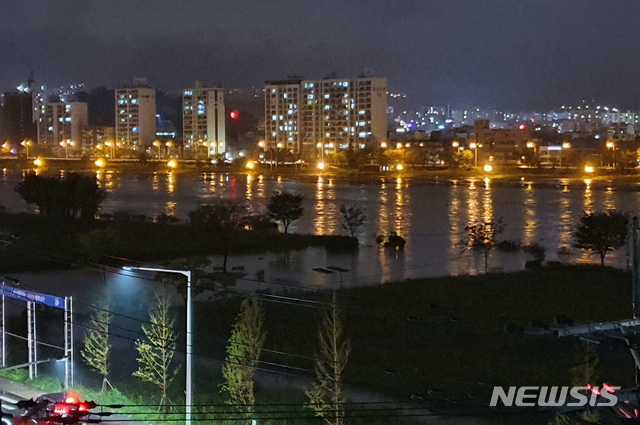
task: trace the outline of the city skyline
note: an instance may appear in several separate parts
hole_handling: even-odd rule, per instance
[[[0,58],[7,66],[0,73],[2,91],[14,89],[33,70],[38,84],[60,85],[82,80],[89,87],[122,85],[135,77],[146,77],[158,90],[180,90],[196,80],[212,80],[226,87],[260,87],[268,80],[281,79],[294,74],[317,80],[331,74],[352,79],[365,70],[373,70],[373,75],[389,79],[389,91],[407,93],[407,108],[428,104],[449,104],[510,109],[543,109],[566,103],[578,103],[587,98],[629,109],[637,109],[640,102],[634,89],[634,69],[640,62],[640,55],[631,48],[640,38],[633,19],[640,11],[639,3],[627,0],[604,6],[594,1],[569,0],[559,4],[546,0],[511,2],[504,0],[470,1],[415,1],[370,3],[330,1],[321,4],[287,1],[265,4],[250,0],[215,5],[199,1],[177,3],[165,0],[128,3],[52,5],[34,0],[4,4],[5,23],[0,31],[5,42],[0,47]]]

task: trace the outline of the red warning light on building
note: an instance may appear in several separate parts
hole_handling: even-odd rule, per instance
[[[236,120],[240,118],[240,114],[238,110],[234,110],[230,111],[229,115],[231,119]]]

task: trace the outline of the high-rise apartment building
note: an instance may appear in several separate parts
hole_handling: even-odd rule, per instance
[[[387,137],[387,96],[386,79],[365,77],[354,79],[339,79],[305,80],[301,78],[292,78],[280,81],[267,81],[265,87],[265,111],[266,121],[265,136],[269,147],[281,146],[303,157],[313,157],[321,152],[320,147],[325,151],[336,151],[340,149],[361,149],[376,145]]]
[[[196,82],[193,88],[184,89],[183,94],[183,137],[186,149],[192,149],[196,156],[199,149],[206,150],[208,156],[225,153],[226,149],[225,108],[224,99],[224,89],[211,87],[201,82]]]
[[[15,92],[8,92],[4,93],[3,121],[5,128],[4,132],[7,141],[16,146],[26,139],[35,142],[37,135],[36,125],[33,120],[32,93],[24,91],[17,91]]]
[[[116,89],[115,94],[116,141],[124,148],[132,153],[150,150],[153,142],[156,136],[156,100],[155,89],[149,87],[144,79],[137,79],[132,86],[124,86]]]
[[[64,146],[67,151],[75,152],[82,150],[83,142],[83,130],[88,124],[88,104],[85,102],[50,102],[39,105],[37,124],[38,132],[38,144],[50,147]]]

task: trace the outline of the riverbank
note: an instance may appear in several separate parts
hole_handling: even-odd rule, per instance
[[[416,183],[448,183],[455,184],[461,181],[489,178],[493,183],[512,184],[555,184],[584,184],[585,179],[595,185],[602,184],[619,186],[635,190],[640,182],[639,169],[626,169],[596,168],[593,173],[587,173],[581,168],[534,168],[510,166],[496,166],[492,172],[486,172],[481,168],[470,169],[456,168],[429,168],[407,165],[402,170],[384,171],[356,170],[333,166],[321,171],[311,166],[303,168],[298,166],[281,164],[277,168],[260,165],[253,169],[227,164],[211,164],[205,161],[182,161],[174,168],[169,167],[166,160],[152,160],[142,163],[135,160],[121,160],[109,162],[103,167],[97,167],[93,161],[88,160],[55,158],[45,160],[44,165],[37,169],[44,173],[57,173],[62,170],[92,173],[97,172],[131,174],[162,173],[186,174],[221,173],[261,176],[268,178],[276,178],[315,181],[320,177],[331,179],[337,182],[354,183],[366,183],[377,182],[381,179],[401,179]],[[34,169],[33,160],[0,158],[0,168],[10,170],[21,170]]]
[[[321,247],[334,252],[358,250],[358,240],[347,236],[329,235],[321,236],[280,233],[276,230],[230,230],[226,243],[217,235],[187,223],[154,222],[144,215],[121,214],[112,216],[110,220],[95,220],[84,222],[76,220],[62,221],[52,221],[41,215],[17,213],[0,213],[0,235],[4,243],[3,252],[0,258],[0,270],[7,272],[40,271],[73,267],[79,264],[92,266],[96,263],[119,266],[125,264],[127,259],[140,262],[161,261],[167,262],[185,257],[247,253],[277,252],[303,249],[312,246]]]

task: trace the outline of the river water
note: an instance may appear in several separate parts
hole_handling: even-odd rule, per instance
[[[270,195],[277,190],[298,191],[305,196],[303,217],[291,225],[290,232],[320,234],[341,234],[339,205],[357,205],[365,208],[368,221],[357,233],[362,247],[354,254],[332,254],[319,247],[285,253],[269,253],[231,257],[230,266],[243,266],[247,277],[238,281],[238,287],[249,289],[289,286],[321,287],[344,286],[364,285],[411,278],[480,273],[484,271],[483,254],[462,249],[459,244],[466,225],[501,216],[506,227],[498,239],[519,240],[522,244],[539,243],[546,247],[546,259],[582,263],[599,261],[595,255],[572,248],[572,232],[583,211],[600,211],[614,209],[636,214],[640,207],[640,194],[634,190],[617,190],[611,183],[561,180],[541,183],[525,181],[507,184],[486,179],[447,180],[427,182],[388,177],[364,183],[342,182],[326,177],[298,180],[280,177],[273,178],[257,175],[234,175],[219,173],[184,174],[165,173],[131,174],[106,171],[98,173],[99,182],[109,192],[101,210],[108,212],[128,210],[147,215],[172,214],[184,221],[196,206],[222,198],[244,203],[251,212],[264,212]],[[13,212],[31,210],[15,193],[14,188],[22,177],[19,171],[3,170],[0,180],[0,203]],[[492,250],[488,266],[494,270],[520,270],[531,256],[522,252],[508,253]],[[408,241],[403,251],[380,249],[375,242],[375,235],[396,232]],[[629,250],[622,248],[608,255],[607,264],[626,268]],[[329,275],[313,272],[313,267],[339,266],[350,271],[340,274]],[[255,275],[264,270],[264,283],[256,283]],[[570,255],[557,255],[562,246],[570,250]],[[213,257],[214,264],[222,260]]]

